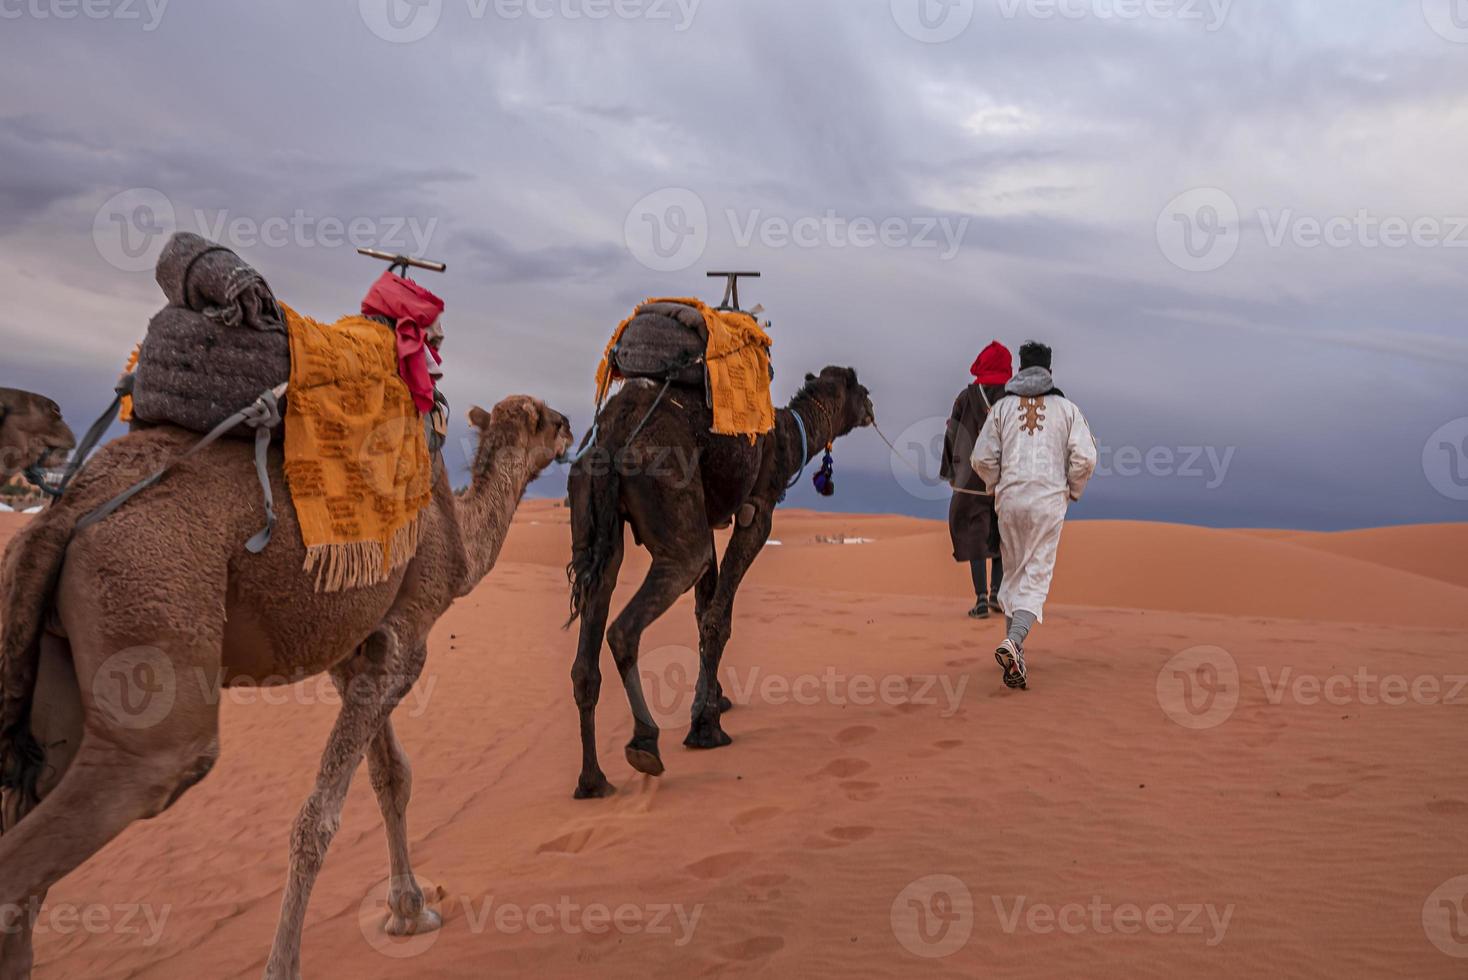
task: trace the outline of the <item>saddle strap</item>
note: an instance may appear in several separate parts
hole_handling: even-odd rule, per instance
[[[171,461],[151,476],[136,484],[81,519],[74,529],[80,531],[109,517],[137,495],[156,485],[178,465],[212,444],[240,424],[255,429],[255,462],[257,476],[261,485],[267,520],[266,526],[246,543],[247,550],[254,554],[260,553],[270,542],[277,519],[274,508],[273,493],[268,477],[267,456],[271,430],[279,426],[282,420],[279,404],[289,385],[283,384],[262,394],[252,405],[223,421],[184,454]]]

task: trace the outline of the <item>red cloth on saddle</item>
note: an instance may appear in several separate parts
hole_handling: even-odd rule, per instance
[[[396,347],[400,376],[408,387],[418,410],[426,415],[434,408],[434,383],[429,371],[428,357],[432,357],[435,363],[443,361],[437,350],[427,343],[427,333],[445,309],[444,301],[419,284],[388,271],[375,283],[362,303],[362,315],[387,317],[395,322]]]
[[[1012,355],[1008,348],[996,340],[981,353],[971,369],[971,373],[975,376],[976,382],[982,385],[1004,385],[1013,378]]]

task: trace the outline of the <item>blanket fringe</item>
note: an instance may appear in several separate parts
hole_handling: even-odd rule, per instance
[[[385,555],[382,542],[368,541],[328,544],[308,547],[303,569],[309,575],[315,575],[314,589],[318,593],[333,593],[384,583],[395,570],[407,563],[416,553],[420,538],[421,512],[393,534],[389,550]]]

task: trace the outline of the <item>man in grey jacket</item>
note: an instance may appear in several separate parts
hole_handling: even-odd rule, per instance
[[[1000,598],[1008,619],[1008,635],[995,654],[1008,688],[1027,689],[1028,676],[1023,646],[1032,627],[1042,620],[1057,558],[1060,539],[1069,504],[1080,499],[1097,466],[1097,448],[1085,416],[1053,383],[1051,348],[1032,341],[1020,349],[1020,371],[1006,387],[1006,396],[995,404],[979,437],[971,460],[974,469],[995,494],[1005,572]]]

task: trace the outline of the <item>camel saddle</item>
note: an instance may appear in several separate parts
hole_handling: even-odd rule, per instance
[[[624,378],[669,381],[679,386],[705,388],[704,358],[708,342],[708,332],[704,315],[697,309],[680,303],[660,301],[647,303],[637,308],[633,318],[623,332],[611,356],[616,371]]]

